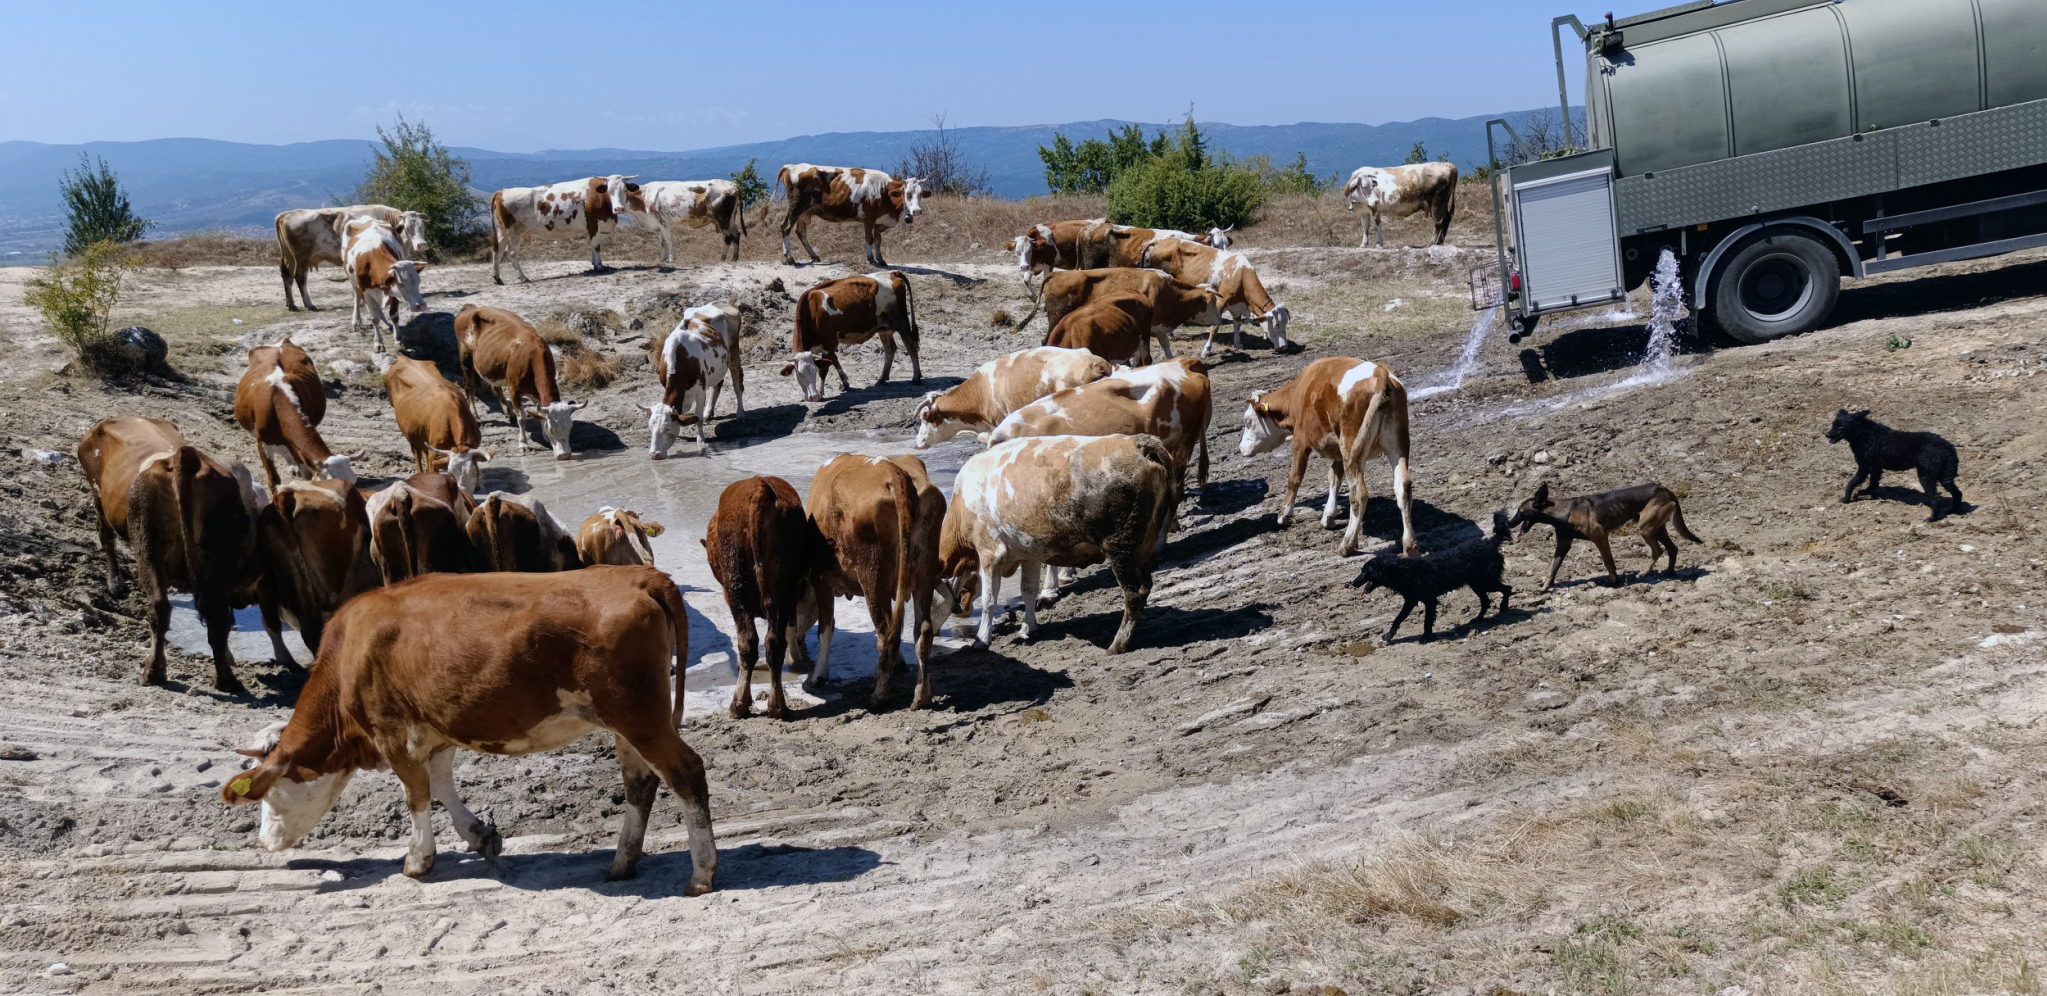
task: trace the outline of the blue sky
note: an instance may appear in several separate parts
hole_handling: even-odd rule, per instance
[[[1548,24],[1557,13],[1603,14],[1534,0],[1038,4],[928,3],[576,4],[435,2],[207,4],[132,2],[13,3],[0,10],[9,37],[35,40],[0,59],[0,138],[53,142],[198,137],[269,143],[366,136],[398,114],[430,123],[447,143],[511,151],[597,147],[682,150],[824,132],[917,129],[942,110],[954,125],[1012,125],[1112,118],[1163,120],[1180,116],[1191,102],[1200,120],[1248,124],[1456,117],[1542,105],[1555,99]]]

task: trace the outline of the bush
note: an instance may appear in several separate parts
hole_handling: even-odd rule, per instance
[[[432,248],[445,254],[473,251],[482,245],[488,227],[478,222],[484,203],[469,190],[470,172],[467,162],[454,157],[435,137],[427,125],[409,123],[401,117],[392,129],[376,128],[384,148],[374,151],[375,158],[362,182],[351,195],[354,203],[379,203],[403,210],[417,211],[425,216],[427,240]]]
[[[730,174],[730,178],[736,185],[742,211],[765,200],[769,194],[768,184],[759,175],[756,168],[757,158],[749,158],[748,162],[742,170]]]
[[[54,261],[49,275],[29,280],[23,300],[40,313],[53,333],[76,352],[82,363],[105,372],[121,366],[109,320],[126,270],[133,265],[125,248],[111,240],[102,240],[86,246],[68,258]]]
[[[1267,193],[1273,195],[1316,195],[1340,186],[1341,177],[1336,175],[1326,178],[1318,177],[1309,170],[1304,152],[1297,152],[1296,159],[1285,167],[1276,170],[1271,167],[1269,157],[1258,155],[1246,159],[1242,165],[1258,174],[1262,185]]]
[[[1039,156],[1046,166],[1045,173],[1047,186],[1054,193],[1101,193],[1124,171],[1163,155],[1173,147],[1163,130],[1147,143],[1141,125],[1131,124],[1119,131],[1109,132],[1108,140],[1088,139],[1076,145],[1065,135],[1056,133],[1052,147],[1039,146]]]
[[[1228,162],[1210,163],[1190,169],[1184,156],[1170,153],[1120,174],[1107,190],[1108,216],[1117,223],[1198,231],[1244,224],[1263,200],[1264,189],[1257,171]]]
[[[127,243],[139,238],[150,223],[135,215],[125,193],[104,159],[98,159],[96,171],[85,153],[81,152],[78,171],[65,171],[60,188],[68,209],[67,228],[63,251],[66,256],[77,256],[99,242]]]

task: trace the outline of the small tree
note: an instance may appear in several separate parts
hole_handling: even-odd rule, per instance
[[[1300,194],[1313,195],[1322,193],[1331,186],[1329,182],[1310,171],[1304,152],[1297,152],[1296,159],[1285,167],[1277,170],[1271,168],[1266,156],[1254,156],[1244,162],[1246,166],[1255,170],[1260,174],[1265,189],[1271,194]]]
[[[54,259],[49,274],[27,281],[24,302],[38,311],[54,334],[77,353],[81,361],[103,372],[118,367],[117,338],[109,327],[111,313],[118,300],[122,278],[133,264],[125,247],[110,239],[93,242],[64,259]]]
[[[470,172],[468,163],[453,156],[424,123],[409,123],[401,116],[390,130],[378,125],[377,133],[384,147],[376,150],[363,181],[351,195],[355,203],[379,203],[403,210],[418,211],[426,217],[428,242],[438,251],[462,251],[475,247],[483,234],[476,220],[483,203],[469,189]]]
[[[1545,108],[1530,113],[1515,132],[1518,139],[1510,139],[1504,153],[1506,165],[1513,165],[1575,153],[1580,149],[1565,144],[1563,124],[1555,112]],[[1571,127],[1574,138],[1586,134],[1582,115],[1574,113]]]
[[[1417,141],[1404,160],[1405,165],[1421,164],[1428,162],[1428,155],[1423,142]]]
[[[1047,187],[1055,193],[1101,193],[1120,173],[1166,153],[1173,145],[1162,130],[1147,142],[1140,125],[1131,124],[1118,131],[1110,131],[1107,141],[1090,138],[1077,145],[1065,135],[1055,133],[1053,146],[1039,146],[1039,157],[1044,162]]]
[[[940,113],[932,118],[934,133],[930,139],[912,144],[906,155],[899,159],[894,173],[898,178],[915,177],[921,178],[923,191],[964,196],[976,196],[989,192],[988,171],[972,162],[960,145],[957,133],[947,126],[945,113]]]
[[[67,227],[63,250],[66,256],[78,255],[99,242],[127,243],[138,239],[150,223],[138,217],[133,211],[126,193],[121,188],[117,178],[103,158],[93,161],[82,151],[77,171],[65,171],[60,186],[68,210]]]
[[[768,185],[759,175],[756,168],[757,158],[751,158],[742,170],[730,174],[731,179],[737,187],[741,211],[755,204],[764,201],[769,195]]]

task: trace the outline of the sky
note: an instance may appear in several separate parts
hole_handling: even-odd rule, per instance
[[[558,2],[220,3],[201,5],[144,0],[52,2],[0,4],[7,35],[38,43],[12,47],[0,66],[0,138],[57,143],[193,137],[264,143],[367,137],[398,116],[429,123],[444,143],[512,152],[589,148],[688,150],[825,132],[916,130],[942,112],[954,126],[1046,124],[1113,118],[1163,122],[1193,111],[1199,120],[1251,125],[1309,121],[1378,123],[1507,111],[1553,103],[1555,79],[1548,28],[1553,15],[1604,13],[1530,0],[1335,0],[1295,3],[882,3],[566,4]]]

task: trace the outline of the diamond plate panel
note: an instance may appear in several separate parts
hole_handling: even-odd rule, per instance
[[[1891,190],[1898,186],[1895,145],[1898,129],[1855,136],[1619,179],[1615,188],[1619,230],[1625,236],[1642,231],[1725,220]]]
[[[1898,183],[1901,188],[2047,163],[2047,101],[2036,101],[1942,119],[1938,126],[1926,123],[1898,128]]]

